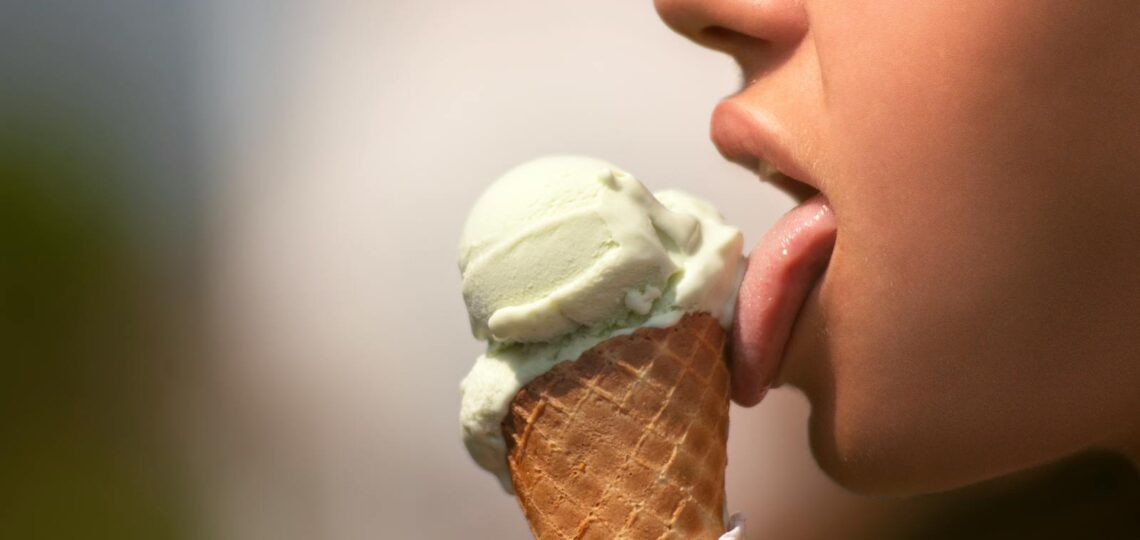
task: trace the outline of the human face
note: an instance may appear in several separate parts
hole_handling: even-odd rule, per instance
[[[725,157],[762,172],[771,164],[788,176],[760,174],[803,199],[818,191],[834,216],[834,247],[824,241],[826,269],[815,273],[785,321],[790,331],[774,345],[755,300],[778,295],[784,282],[757,277],[777,255],[753,253],[740,300],[734,350],[734,398],[753,405],[771,380],[801,388],[812,404],[810,428],[812,451],[823,469],[842,484],[866,492],[905,493],[945,489],[1037,464],[1093,446],[1121,446],[1136,438],[1140,404],[1140,172],[1140,3],[1129,0],[1012,0],[997,2],[938,0],[656,0],[657,9],[667,24],[695,42],[731,54],[743,69],[745,87],[719,104],[713,113],[712,138]]]

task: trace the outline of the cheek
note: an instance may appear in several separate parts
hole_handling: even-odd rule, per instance
[[[857,0],[825,4],[825,9],[812,11],[813,43],[818,55],[825,117],[821,130],[826,133],[829,167],[836,177],[834,199],[845,194],[849,174],[865,176],[857,188],[862,194],[893,190],[910,197],[933,191],[943,198],[967,188],[986,188],[985,183],[1007,184],[1086,171],[1089,163],[1102,163],[1132,152],[1137,128],[1136,94],[1140,40],[1133,39],[1140,19],[1140,4],[1133,3],[1093,10],[1074,2],[1020,2],[966,3],[945,1]],[[962,172],[977,184],[938,183],[931,171]]]
[[[1128,141],[1138,118],[1125,108],[1109,107],[1119,72],[1091,63],[1098,44],[1065,42],[1094,32],[1104,21],[1083,20],[1076,14],[1046,19],[1032,13],[972,12],[956,3],[849,2],[813,19],[828,109],[826,156],[832,176],[825,185],[839,219],[839,238],[827,277],[806,307],[789,348],[792,382],[803,387],[813,403],[812,443],[820,464],[843,484],[866,491],[921,491],[947,488],[1045,460],[1078,447],[1103,427],[1076,416],[1104,397],[1088,390],[1112,386],[1112,367],[1073,360],[1096,357],[1095,336],[1109,328],[1101,306],[1113,299],[1112,279],[1088,273],[1089,260],[1104,261],[1105,276],[1120,275],[1111,256],[1127,239],[1086,234],[1136,221],[1104,200],[1137,200],[1114,192],[1113,181],[1098,187],[1071,181],[1109,161],[1093,133],[1111,132]],[[1001,20],[1020,20],[1018,28],[1000,28]],[[1100,176],[1135,174],[1106,168]]]

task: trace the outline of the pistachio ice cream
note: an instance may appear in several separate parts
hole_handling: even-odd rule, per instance
[[[647,326],[666,327],[676,323],[685,313],[708,312],[728,327],[743,266],[742,237],[738,230],[726,224],[711,204],[679,191],[650,192],[630,174],[607,162],[583,157],[546,157],[520,165],[499,178],[478,200],[466,221],[459,247],[459,265],[473,334],[489,344],[460,386],[462,436],[468,450],[479,465],[497,476],[506,490],[512,491],[501,424],[518,389],[561,362],[571,360],[608,338]]]

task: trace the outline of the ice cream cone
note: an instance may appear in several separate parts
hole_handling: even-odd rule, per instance
[[[725,357],[725,333],[715,317],[703,313],[686,315],[669,328],[640,328],[631,334],[612,337],[583,353],[577,360],[561,363],[524,386],[517,394],[503,423],[512,483],[536,539],[717,539],[725,532],[724,481],[728,419],[729,378]]]

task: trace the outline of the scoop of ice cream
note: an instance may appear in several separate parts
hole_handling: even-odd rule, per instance
[[[585,157],[546,157],[513,168],[488,188],[473,207],[461,236],[459,258],[464,297],[475,336],[488,342],[488,349],[461,384],[463,436],[469,451],[480,465],[498,475],[509,492],[511,487],[500,425],[516,392],[524,385],[559,362],[572,359],[611,336],[645,326],[669,326],[687,312],[709,312],[728,327],[742,267],[742,238],[738,230],[725,224],[713,205],[676,190],[653,194],[628,173],[607,162]]]
[[[669,211],[628,174],[607,163],[587,158],[560,157],[535,160],[513,169],[492,185],[473,207],[460,243],[460,266],[463,277],[463,291],[476,337],[507,342],[544,342],[583,327],[609,326],[631,314],[645,315],[665,288],[668,280],[700,246],[702,230],[695,216]]]

